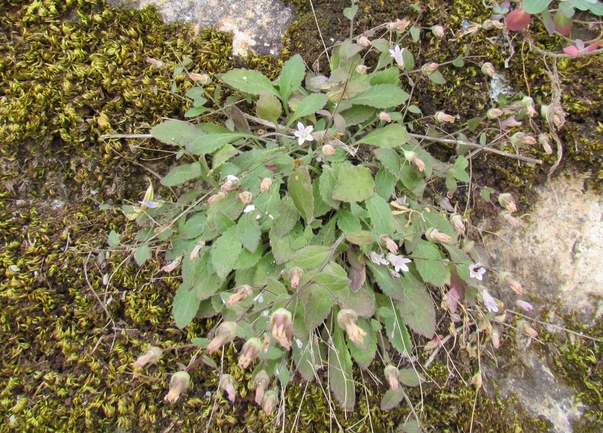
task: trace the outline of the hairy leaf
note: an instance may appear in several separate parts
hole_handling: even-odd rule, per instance
[[[343,332],[339,326],[335,326],[333,330],[333,344],[329,346],[328,370],[329,380],[329,386],[335,398],[345,411],[352,411],[355,405],[355,386],[352,371],[352,361],[344,339]]]
[[[175,167],[161,180],[161,184],[165,186],[175,186],[200,177],[201,175],[201,167],[199,163],[195,162],[196,163],[187,164]]]
[[[228,276],[234,267],[241,252],[242,247],[236,235],[236,226],[233,226],[218,238],[214,243],[211,250],[211,263],[216,273],[220,279],[225,280]]]
[[[380,406],[381,410],[385,411],[390,410],[396,407],[401,402],[404,397],[404,389],[401,387],[394,389],[388,389],[385,393],[381,402]]]
[[[150,129],[151,136],[164,143],[184,147],[188,144],[191,143],[205,133],[199,129],[199,128],[187,122],[175,120],[167,120]]]
[[[303,215],[307,225],[313,221],[314,205],[314,200],[312,186],[309,172],[307,167],[299,167],[290,177],[288,183],[288,189],[292,199],[299,212]]]
[[[404,103],[409,97],[409,95],[397,86],[392,84],[379,84],[372,87],[360,94],[350,99],[350,102],[356,105],[365,105],[377,108],[386,108],[395,107]]]
[[[364,166],[352,166],[343,168],[340,172],[333,190],[333,199],[348,202],[358,202],[366,200],[374,194],[375,183],[370,170]]]
[[[392,148],[400,146],[408,142],[410,137],[405,127],[398,124],[391,124],[381,128],[379,128],[371,132],[364,137],[357,141],[357,143],[365,143],[384,148]]]
[[[436,313],[434,303],[426,289],[410,285],[404,286],[404,300],[397,303],[400,312],[406,323],[413,331],[430,339],[434,336],[436,328]]]
[[[181,329],[189,325],[196,315],[200,301],[196,296],[194,291],[181,284],[174,298],[172,312],[177,326]]]
[[[270,80],[258,71],[243,69],[235,69],[237,70],[232,70],[224,74],[220,77],[223,82],[239,91],[253,95],[259,95],[265,91],[272,93],[276,96],[280,96],[280,93],[275,89]]]

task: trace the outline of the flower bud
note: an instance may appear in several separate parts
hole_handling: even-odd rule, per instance
[[[219,325],[212,340],[209,344],[207,348],[207,353],[213,353],[225,344],[232,341],[236,335],[236,322],[224,322]]]
[[[384,121],[390,123],[392,120],[390,114],[384,111],[379,113],[379,120]]]
[[[522,309],[527,312],[532,311],[534,308],[531,304],[525,301],[521,300],[516,300],[515,304]]]
[[[485,62],[482,66],[481,69],[482,73],[483,73],[488,76],[492,77],[495,75],[496,71],[493,65],[489,62]]]
[[[503,193],[498,196],[498,201],[501,206],[511,213],[513,213],[517,211],[517,207],[515,203],[512,195],[508,193]]]
[[[550,143],[550,139],[548,135],[543,133],[540,133],[538,137],[538,141],[541,146],[542,146],[544,151],[549,155],[553,154],[553,150]]]
[[[455,120],[454,116],[453,116],[441,111],[439,111],[435,113],[434,117],[437,122],[443,123],[445,122],[449,123],[453,123],[456,121]]]
[[[221,191],[209,197],[208,202],[210,204],[214,203],[223,199],[227,196],[226,195],[223,191]]]
[[[399,370],[393,365],[390,364],[385,367],[384,371],[385,377],[387,380],[389,384],[390,389],[398,389],[399,385]]]
[[[332,145],[328,144],[327,144],[322,147],[322,153],[326,156],[331,156],[335,155],[335,149]]]
[[[260,187],[260,191],[263,192],[268,191],[272,185],[272,179],[267,177],[262,179]]]
[[[225,192],[229,192],[235,190],[239,185],[239,178],[233,175],[228,175],[225,182],[221,187],[221,191]]]
[[[366,36],[362,35],[357,40],[357,44],[361,46],[362,47],[368,47],[372,45],[371,42]]]
[[[435,243],[438,242],[444,243],[448,243],[452,242],[452,237],[444,233],[440,232],[437,228],[433,227],[431,227],[426,231],[425,235],[428,240]]]
[[[405,18],[401,20],[397,18],[395,22],[391,22],[387,24],[387,28],[391,31],[395,31],[399,33],[402,33],[411,24],[410,20],[409,20]]]
[[[463,224],[462,216],[459,214],[452,214],[450,218],[450,222],[452,223],[455,228],[456,231],[460,234],[464,234],[466,229],[464,222]]]
[[[274,410],[275,407],[278,401],[278,397],[276,392],[274,390],[270,390],[265,393],[265,394],[262,401],[262,409],[267,416],[270,416]]]
[[[189,257],[191,261],[196,259],[198,256],[201,249],[205,246],[205,242],[204,241],[200,241],[196,243],[195,246],[191,252]]]
[[[526,334],[533,338],[537,338],[538,336],[538,332],[533,328],[524,320],[520,320],[517,324],[519,328],[523,330]]]
[[[222,374],[220,377],[219,388],[227,393],[229,401],[233,404],[235,402],[236,392],[236,388],[237,384],[235,380],[231,375],[227,374]]]
[[[361,64],[356,67],[356,72],[363,75],[367,73],[368,67],[365,65]]]
[[[198,82],[202,85],[206,85],[210,82],[210,78],[209,75],[205,74],[195,73],[189,73],[188,76],[191,80]]]
[[[487,111],[487,116],[488,118],[493,120],[498,118],[504,114],[504,113],[501,109],[497,108],[492,108]]]
[[[491,340],[494,348],[497,349],[500,347],[500,336],[499,332],[495,329],[493,329],[490,335]]]
[[[518,295],[523,295],[523,288],[521,284],[517,281],[511,273],[507,272],[499,272],[499,282],[506,285]]]
[[[423,65],[421,69],[424,75],[430,75],[433,73],[438,69],[439,65],[438,63],[432,62],[424,65]]]
[[[439,25],[436,25],[431,27],[431,31],[434,36],[438,38],[443,38],[445,35],[445,30],[443,26]]]
[[[304,273],[302,269],[298,267],[293,267],[289,273],[290,283],[292,288],[294,289],[298,287],[301,279],[303,278]]]
[[[133,365],[133,368],[137,368],[142,367],[148,364],[153,364],[161,359],[162,353],[162,349],[158,347],[154,346],[149,346],[147,350],[143,355],[139,357]]]
[[[514,217],[507,211],[501,213],[502,218],[510,225],[513,227],[519,227],[520,225],[520,221]]]
[[[339,325],[347,334],[350,340],[351,341],[357,343],[363,343],[363,337],[367,335],[365,331],[357,325],[357,321],[358,317],[356,312],[351,309],[344,309],[340,310],[337,316],[337,320]]]
[[[425,163],[419,158],[417,153],[412,151],[406,151],[405,149],[404,154],[405,158],[410,162],[416,165],[419,170],[419,171],[423,172],[425,169]]]
[[[291,348],[292,318],[292,313],[282,307],[273,312],[270,319],[272,335],[279,344],[284,348],[288,350]]]
[[[262,348],[262,342],[257,338],[250,338],[243,346],[241,351],[241,355],[238,361],[238,366],[244,369],[246,369],[251,363],[259,354]]]
[[[527,96],[523,98],[521,102],[524,107],[526,108],[526,112],[528,116],[532,118],[536,115],[537,115],[537,110],[536,112],[534,102],[532,98],[528,96]]]
[[[245,204],[250,204],[253,200],[253,195],[251,192],[247,191],[242,191],[240,194],[239,192],[238,199],[241,201]]]
[[[552,122],[555,127],[559,129],[564,125],[566,113],[563,110],[558,104],[552,105],[541,105],[541,114],[548,122]]]
[[[169,391],[164,400],[172,404],[177,401],[182,393],[188,389],[190,382],[190,375],[185,371],[181,371],[172,375],[169,385]]]
[[[388,249],[391,253],[396,254],[398,251],[398,246],[394,240],[388,235],[381,235],[380,238],[380,244]]]
[[[263,403],[264,394],[270,383],[270,380],[265,370],[262,370],[254,377],[253,382],[255,386],[256,392],[255,401],[258,405]]]
[[[526,145],[531,145],[536,144],[536,139],[527,134],[526,134],[522,132],[517,132],[510,137],[510,140],[513,145],[519,147]]]
[[[500,30],[504,28],[504,23],[501,22],[497,20],[487,19],[482,24],[482,28],[487,31],[496,29]]]
[[[228,298],[227,303],[229,306],[233,306],[237,303],[250,297],[253,293],[252,288],[248,285],[242,285],[235,288],[235,292]]]

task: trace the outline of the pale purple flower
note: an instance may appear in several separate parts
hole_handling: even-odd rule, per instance
[[[534,307],[529,303],[525,301],[521,300],[516,300],[516,305],[526,311],[532,311]]]
[[[371,252],[370,257],[371,261],[376,264],[379,265],[383,264],[384,265],[389,265],[389,263],[388,261],[384,259],[383,254],[377,254],[375,251]]]
[[[397,44],[394,48],[389,50],[391,57],[393,57],[399,66],[404,66],[403,55],[403,53],[404,49],[401,49]]]
[[[489,294],[487,290],[483,289],[481,295],[484,303],[489,312],[498,312],[499,309],[496,300]]]
[[[313,126],[311,125],[307,127],[303,127],[305,126],[300,122],[298,122],[297,128],[298,130],[294,132],[294,135],[298,138],[298,142],[300,146],[301,145],[306,141],[313,141],[314,138],[313,138],[312,134],[313,130]]]
[[[140,204],[152,209],[157,208],[161,206],[161,203],[155,201],[147,200],[142,200],[144,201],[139,201],[139,205]]]
[[[486,271],[486,269],[482,267],[481,263],[477,263],[470,266],[469,265],[470,277],[481,281]]]
[[[387,258],[389,261],[394,267],[397,273],[401,271],[405,272],[409,272],[409,268],[408,268],[407,264],[412,262],[413,261],[401,255],[388,254]]]

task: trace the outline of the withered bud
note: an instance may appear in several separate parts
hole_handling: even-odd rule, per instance
[[[363,75],[367,73],[368,67],[365,65],[361,64],[361,65],[356,66],[356,72]]]
[[[439,65],[438,63],[432,62],[422,66],[421,70],[424,75],[430,75],[433,73],[438,69]]]
[[[423,172],[424,171],[426,166],[425,165],[424,161],[419,158],[417,153],[412,151],[409,151],[405,150],[404,153],[405,158],[410,162],[416,165],[419,170],[419,171]]]
[[[267,177],[262,179],[260,187],[260,191],[263,192],[268,191],[272,185],[272,183],[273,183],[271,178],[270,178]]]
[[[273,312],[270,319],[271,327],[271,332],[276,341],[284,348],[288,350],[291,348],[292,318],[292,313],[282,307]]]
[[[391,253],[395,254],[397,253],[399,248],[395,241],[388,235],[381,235],[380,238],[380,244],[388,249]]]
[[[229,192],[235,190],[239,185],[239,178],[233,175],[228,175],[225,182],[221,187],[221,191],[225,192]]]
[[[536,139],[533,137],[525,133],[521,132],[517,132],[510,137],[510,140],[513,145],[519,147],[526,145],[531,145],[536,144]]]
[[[517,207],[515,203],[512,195],[508,193],[503,193],[498,196],[498,201],[501,206],[511,213],[513,213],[517,211]]]
[[[332,145],[328,144],[327,144],[322,147],[322,153],[326,156],[331,156],[335,155],[335,149]]]
[[[230,307],[237,303],[250,297],[253,293],[251,286],[247,285],[242,285],[235,288],[233,294],[228,298],[227,303]]]
[[[435,113],[434,117],[437,122],[443,123],[445,122],[450,123],[454,123],[455,121],[455,117],[442,111],[439,111]]]
[[[368,47],[372,45],[371,42],[366,36],[362,35],[357,40],[357,44],[361,46],[362,47]]]
[[[526,112],[529,117],[533,117],[537,114],[537,110],[536,112],[534,102],[532,98],[528,96],[526,96],[521,101],[522,105],[526,108]]]
[[[445,30],[443,26],[439,25],[436,25],[431,27],[431,31],[434,36],[438,38],[443,38],[445,35]]]
[[[213,353],[225,344],[231,342],[235,338],[236,334],[236,322],[224,322],[219,325],[217,329],[214,337],[207,347],[207,353]]]
[[[498,118],[504,114],[504,113],[501,109],[497,108],[492,108],[487,111],[487,116],[488,118],[493,120]]]
[[[221,200],[225,198],[226,196],[225,192],[221,191],[209,197],[208,202],[210,204],[214,203]]]
[[[466,228],[461,215],[456,213],[451,215],[450,220],[450,221],[453,225],[454,226],[456,231],[460,234],[464,234],[466,230]]]
[[[493,65],[489,62],[485,62],[482,66],[481,69],[482,73],[483,73],[488,76],[492,77],[495,75],[496,71]]]
[[[242,192],[238,194],[238,199],[244,203],[245,205],[250,204],[253,200],[253,195],[251,192],[247,191],[242,191]]]
[[[275,407],[278,401],[278,397],[276,392],[274,390],[270,390],[265,393],[265,394],[262,401],[262,409],[267,416],[270,416],[274,410]]]
[[[436,227],[431,227],[426,231],[425,235],[428,240],[435,243],[438,242],[444,243],[448,243],[452,242],[452,237],[444,233],[439,231]]]
[[[202,85],[206,85],[210,82],[210,78],[209,75],[202,73],[189,73],[188,76],[190,79],[199,83]]]
[[[289,277],[291,286],[294,289],[298,287],[301,279],[302,279],[304,274],[303,269],[302,269],[298,267],[293,267],[289,273]]]
[[[384,371],[385,377],[387,380],[389,384],[390,389],[398,389],[399,385],[399,372],[398,368],[393,365],[390,364],[385,367]]]
[[[158,347],[154,346],[149,346],[146,352],[141,356],[137,359],[133,365],[133,368],[137,368],[142,367],[148,364],[152,364],[158,362],[162,355],[162,349]]]
[[[517,281],[511,273],[507,272],[499,272],[499,283],[504,284],[516,293],[516,294],[521,295],[523,294],[523,288],[521,284]]]
[[[392,120],[390,114],[384,111],[379,113],[379,120],[384,121],[389,123],[393,121]]]
[[[556,128],[558,130],[563,126],[565,122],[565,118],[566,114],[563,109],[559,104],[555,104],[551,105],[541,105],[541,114],[548,122],[553,124]]]
[[[550,139],[548,135],[543,133],[540,133],[538,137],[538,141],[539,143],[542,147],[545,152],[549,155],[553,154],[553,150],[550,143]]]
[[[397,18],[395,22],[391,22],[387,24],[387,28],[391,31],[395,31],[399,33],[403,32],[411,23],[411,21],[405,18],[401,20]]]
[[[520,221],[511,215],[512,214],[507,211],[505,211],[501,213],[501,217],[510,225],[513,227],[519,227],[520,225]]]
[[[254,377],[253,382],[256,389],[255,401],[258,405],[262,404],[264,394],[270,383],[270,380],[265,370],[262,370]]]
[[[494,348],[497,349],[500,347],[500,336],[499,332],[495,329],[493,329],[490,335],[490,338],[492,342]]]
[[[165,65],[163,61],[154,58],[148,57],[145,58],[146,62],[158,68],[163,68]]]
[[[475,245],[475,242],[471,240],[463,243],[462,247],[462,251],[466,253],[470,253],[473,249]]]
[[[533,328],[524,320],[520,320],[517,324],[519,328],[523,330],[526,334],[533,338],[537,338],[538,336],[538,332]]]
[[[251,363],[259,354],[262,348],[262,342],[257,338],[250,338],[243,346],[241,352],[238,362],[238,366],[244,369],[246,369]]]
[[[357,314],[354,310],[350,309],[343,309],[338,312],[337,319],[339,325],[347,334],[350,340],[351,341],[357,343],[363,343],[363,337],[367,335],[365,331],[358,326],[357,322],[358,318]]]
[[[172,375],[169,385],[169,391],[164,400],[172,404],[177,401],[182,393],[187,390],[190,384],[190,376],[186,371],[181,371]]]
[[[237,383],[231,375],[227,374],[222,374],[220,377],[219,388],[227,393],[228,398],[231,403],[235,403],[236,393],[236,389]]]
[[[482,28],[487,31],[496,29],[500,30],[504,28],[504,23],[501,22],[497,20],[487,19],[482,24]]]

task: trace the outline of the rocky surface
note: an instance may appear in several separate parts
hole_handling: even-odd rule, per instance
[[[276,0],[182,0],[177,2],[166,0],[109,0],[109,3],[119,6],[141,8],[153,5],[161,14],[167,23],[175,22],[194,24],[197,31],[204,28],[213,27],[220,31],[231,32],[233,36],[233,55],[247,56],[249,50],[259,54],[279,55],[284,34],[293,20],[294,16],[290,8],[284,6]]]

